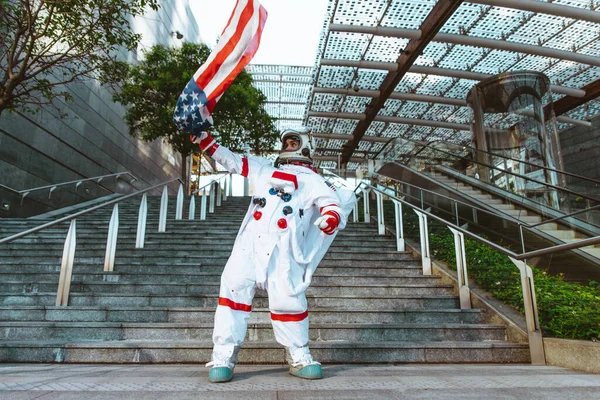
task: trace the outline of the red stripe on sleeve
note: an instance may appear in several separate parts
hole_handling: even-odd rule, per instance
[[[242,158],[242,170],[241,175],[245,177],[248,177],[249,169],[249,163],[247,158]]]
[[[339,208],[340,207],[336,204],[329,204],[329,205],[321,207],[320,210],[321,214],[322,213],[324,208],[329,207],[337,207]]]
[[[199,146],[204,152],[208,146],[214,141],[213,137],[207,132],[206,131],[207,136],[199,142]]]
[[[275,321],[288,322],[298,322],[303,320],[307,318],[308,316],[308,310],[300,314],[276,314],[271,312],[271,319]]]
[[[248,305],[234,302],[231,300],[220,296],[218,304],[220,304],[219,305],[228,307],[234,310],[247,312],[251,312],[252,308],[251,305]]]

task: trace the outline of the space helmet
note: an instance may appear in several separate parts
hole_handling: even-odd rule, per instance
[[[298,128],[289,128],[284,130],[281,135],[280,138],[282,144],[282,148],[278,157],[275,163],[277,165],[292,163],[299,163],[312,165],[313,161],[311,157],[313,149],[311,132],[310,128],[304,127],[300,127]],[[297,150],[286,151],[285,146],[285,140],[289,138],[295,138],[300,144]]]

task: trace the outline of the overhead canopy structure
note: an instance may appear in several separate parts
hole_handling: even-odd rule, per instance
[[[541,72],[549,77],[560,130],[577,125],[589,125],[589,120],[600,113],[600,1],[596,0],[475,0],[471,2],[456,0],[329,0],[328,17],[324,24],[315,67],[250,66],[257,85],[269,97],[269,113],[280,119],[280,128],[304,123],[312,128],[321,158],[320,167],[335,168],[338,160],[350,170],[356,168],[360,159],[377,154],[391,138],[400,137],[424,141],[445,140],[457,143],[470,142],[470,112],[466,105],[467,92],[479,81],[503,72],[527,70]]]

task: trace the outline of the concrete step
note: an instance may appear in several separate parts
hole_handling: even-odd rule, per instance
[[[192,293],[186,294],[107,293],[95,292],[71,292],[69,298],[69,305],[78,306],[117,306],[146,307],[150,306],[161,307],[217,307],[218,296]],[[451,309],[459,307],[458,297],[445,295],[433,296],[374,296],[359,298],[349,295],[331,296],[307,295],[309,307],[325,307],[338,310],[343,310],[347,307],[351,308],[377,310],[381,308],[395,308],[399,310],[419,310],[432,308],[439,309]],[[0,292],[0,305],[28,306],[37,305],[49,306],[55,304],[56,292],[20,293],[14,293]],[[257,294],[253,303],[255,307],[264,308],[268,307],[268,299],[265,294]]]
[[[476,342],[401,342],[395,341],[383,342],[327,341],[327,342],[310,342],[312,357],[324,363],[506,363],[526,363],[530,361],[528,345],[511,343],[500,341]],[[118,341],[86,342],[56,341],[50,342],[19,341],[0,343],[0,358],[5,362],[37,362],[94,363],[190,363],[203,364],[209,361],[212,353],[212,342],[206,341]],[[272,342],[248,342],[242,348],[239,354],[239,364],[269,363],[286,364],[286,350],[279,344]]]
[[[202,251],[210,249],[226,250],[231,251],[235,241],[235,234],[228,237],[208,238],[205,240],[189,241],[186,237],[182,236],[171,238],[167,241],[155,240],[145,240],[144,247],[147,250],[161,249],[168,246],[169,250],[188,251],[191,249],[198,251]],[[388,239],[382,240],[378,240],[340,239],[336,238],[329,249],[367,249],[393,251],[396,249],[396,242]],[[57,250],[61,251],[64,247],[64,240],[60,239],[26,243],[16,242],[3,245],[2,250],[8,254],[19,251],[27,252],[44,250],[53,251]],[[88,239],[77,242],[76,250],[98,250],[105,251],[107,238],[101,238],[100,240]],[[123,240],[120,237],[117,243],[117,249],[130,249],[134,251],[144,251],[140,249],[135,249],[135,238]]]
[[[166,273],[170,271],[181,273],[214,272],[221,273],[229,257],[207,257],[178,260],[167,262],[157,257],[152,259],[142,257],[137,259],[117,258],[115,262],[115,271],[132,273]],[[369,261],[365,260],[342,260],[326,259],[322,260],[317,271],[327,268],[349,268],[352,274],[358,273],[357,267],[371,272],[379,269],[389,272],[400,272],[405,269],[422,270],[415,259],[398,257],[399,259],[390,261],[382,260]],[[0,274],[5,272],[12,273],[16,269],[33,273],[59,271],[61,263],[61,256],[49,257],[42,259],[36,256],[33,260],[28,257],[16,258],[12,260],[4,259],[0,266]],[[103,271],[104,257],[75,259],[74,268],[74,273],[97,273]]]
[[[0,321],[32,321],[75,322],[179,322],[210,323],[214,321],[215,308],[191,307],[182,308],[170,306],[164,307],[141,307],[107,306],[96,307],[86,306],[71,306],[66,307],[44,306],[0,305]],[[378,308],[376,312],[348,307],[341,312],[327,308],[314,307],[309,309],[310,323],[355,324],[398,324],[415,323],[438,324],[480,324],[484,322],[485,313],[478,309],[463,310],[452,309],[399,310],[392,308]],[[253,307],[249,323],[270,323],[271,319],[269,310],[265,308]]]
[[[452,287],[431,285],[405,285],[402,278],[346,277],[315,277],[312,282],[307,292],[307,296],[359,296],[363,297],[376,296],[419,296],[452,295]],[[192,283],[194,279],[188,277],[188,282],[100,282],[73,280],[70,287],[72,293],[101,293],[120,294],[125,293],[134,294],[157,295],[178,294],[219,295],[220,275],[196,280],[196,284]],[[24,294],[47,293],[56,292],[58,285],[58,276],[54,282],[36,282],[30,283],[3,281],[2,293]]]
[[[194,340],[211,341],[214,325],[210,323],[192,323],[188,322],[172,323],[69,322],[0,322],[0,341],[35,341],[41,338],[52,338],[52,340],[79,341],[127,341],[131,340],[150,341],[189,341]],[[309,332],[309,341],[353,341],[357,342],[374,341],[425,341],[429,342],[448,341],[498,341],[505,340],[505,329],[504,325],[464,324],[403,324],[399,325],[379,324],[320,324],[312,323]],[[275,341],[272,325],[268,323],[249,324],[245,342]]]
[[[145,261],[150,264],[167,258],[174,263],[188,263],[194,261],[200,263],[215,259],[226,261],[231,253],[231,249],[207,249],[200,252],[195,252],[191,249],[186,251],[169,251],[166,256],[162,250],[140,249],[134,250],[126,250],[117,251],[115,262],[122,264],[127,264],[133,261]],[[393,261],[406,259],[406,256],[394,251],[379,251],[375,253],[364,251],[346,250],[342,251],[338,248],[333,248],[325,254],[324,260],[347,261],[354,262]],[[12,250],[3,251],[0,255],[0,265],[24,261],[28,263],[36,262],[51,261],[60,263],[62,256],[62,249],[49,253],[43,249],[24,252]],[[74,260],[75,265],[82,263],[104,263],[105,251],[100,249],[94,251],[84,250],[76,250]]]

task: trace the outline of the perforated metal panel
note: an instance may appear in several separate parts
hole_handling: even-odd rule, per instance
[[[352,89],[378,91],[389,71],[343,66],[322,66],[320,62],[324,59],[394,63],[410,39],[379,36],[362,33],[328,31],[329,23],[361,26],[418,29],[436,4],[437,0],[330,0],[314,68],[306,73],[312,76],[301,83],[311,82],[302,94],[295,93],[290,97],[307,99],[305,108],[273,107],[273,115],[281,116],[300,115],[315,133],[351,134],[358,124],[357,120],[308,116],[307,112],[320,112],[364,114],[373,97],[353,95]],[[440,33],[444,33],[511,42],[578,53],[595,57],[600,57],[600,24],[552,15],[464,2],[442,28]],[[415,65],[467,71],[491,75],[509,71],[532,70],[546,73],[552,84],[578,89],[600,78],[600,67],[538,55],[464,45],[455,45],[432,41],[416,60]],[[382,116],[457,123],[463,125],[470,124],[471,114],[466,106],[443,105],[438,102],[408,101],[389,99],[378,115]],[[478,81],[431,74],[407,73],[395,88],[395,92],[465,100],[468,92]],[[446,140],[458,143],[467,143],[471,138],[468,130],[376,122],[367,129],[366,136],[397,137],[424,140]],[[578,119],[587,119],[600,114],[600,101],[594,100],[569,112],[567,116]],[[289,78],[276,79],[276,83],[263,84],[269,98],[284,98],[281,92],[288,93]],[[600,0],[553,0],[552,3],[590,10],[600,10]],[[325,154],[338,154],[346,141],[318,139],[316,145]],[[360,143],[356,155],[363,156],[378,152],[383,144],[365,141]],[[350,90],[349,95],[313,93],[308,88],[313,87]],[[267,66],[253,66],[253,75],[267,71]],[[553,93],[554,102],[566,95],[559,93]],[[279,66],[271,66],[268,72],[280,72]],[[573,125],[561,123],[559,129],[568,129]]]

